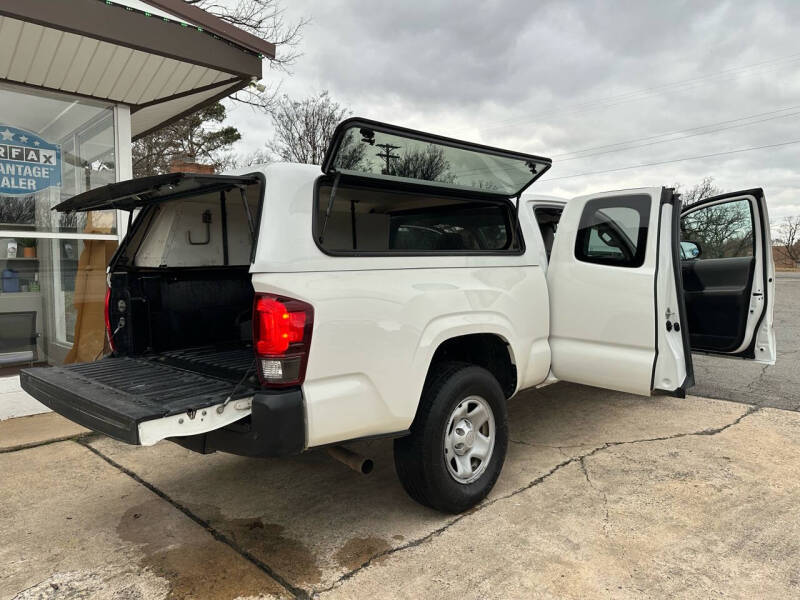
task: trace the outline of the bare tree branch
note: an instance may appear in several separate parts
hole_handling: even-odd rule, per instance
[[[293,100],[284,95],[278,99],[272,117],[275,135],[272,141],[266,146],[278,160],[312,164],[321,164],[331,138],[336,127],[350,112],[347,108],[332,100],[326,90],[301,100]],[[340,154],[349,164],[344,168],[350,168],[360,161],[364,151],[361,145],[344,144],[345,148]]]
[[[791,217],[786,217],[775,226],[776,234],[775,242],[780,255],[789,261],[794,266],[800,265],[800,216],[793,216]]]
[[[676,184],[673,186],[676,193],[680,195],[681,203],[684,208],[696,203],[706,198],[712,197],[724,193],[722,189],[713,184],[713,177],[705,177],[702,181],[686,191],[682,191],[682,184]]]
[[[284,11],[278,0],[238,0],[228,3],[211,0],[184,0],[188,3],[196,6],[239,28],[276,45],[276,57],[269,62],[271,67],[287,72],[289,67],[301,56],[298,47],[302,39],[302,31],[311,19],[304,18],[294,22],[287,22]]]

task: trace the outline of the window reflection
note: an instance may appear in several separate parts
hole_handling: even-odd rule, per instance
[[[7,130],[5,144],[15,143],[32,145],[35,136],[41,147],[58,147],[60,151],[60,185],[25,194],[0,193],[0,367],[35,362],[52,364],[93,360],[102,354],[105,341],[103,317],[105,290],[105,267],[117,244],[116,211],[73,214],[57,213],[50,209],[58,203],[80,193],[115,181],[117,176],[113,106],[43,92],[32,94],[12,85],[0,84],[0,106],[5,107],[0,116],[0,134]]]
[[[394,177],[493,193],[509,196],[515,195],[546,170],[549,161],[497,150],[455,145],[459,142],[421,139],[403,132],[388,133],[372,127],[365,127],[356,123],[342,133],[332,166],[339,171],[385,177]]]

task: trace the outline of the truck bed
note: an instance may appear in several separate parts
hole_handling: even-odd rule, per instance
[[[152,356],[107,358],[96,362],[62,366],[25,369],[20,374],[22,387],[44,404],[81,425],[128,443],[139,444],[138,426],[141,422],[205,408],[222,402],[236,390],[233,399],[251,396],[256,385],[249,379],[242,381],[253,361],[252,349],[246,348],[224,349],[195,348],[172,351]]]

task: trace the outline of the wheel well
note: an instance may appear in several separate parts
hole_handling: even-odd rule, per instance
[[[442,343],[435,352],[428,371],[428,378],[435,371],[435,367],[443,362],[458,361],[471,363],[484,368],[494,375],[503,390],[505,397],[509,398],[515,391],[517,382],[517,372],[516,367],[512,361],[510,349],[506,341],[494,334],[470,334],[452,338]]]

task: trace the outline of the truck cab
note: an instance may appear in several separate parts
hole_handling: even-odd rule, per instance
[[[564,200],[531,195],[525,191],[552,166],[548,158],[474,144],[355,117],[339,124],[322,166],[277,163],[225,175],[168,174],[113,184],[74,197],[55,208],[71,212],[116,208],[138,213],[109,266],[106,320],[110,353],[97,362],[22,371],[22,387],[43,403],[80,424],[130,444],[150,445],[166,439],[202,453],[221,451],[250,456],[279,456],[371,437],[394,437],[395,466],[406,491],[416,500],[441,510],[459,513],[484,499],[499,476],[507,447],[507,400],[525,389],[561,380],[648,396],[655,393],[683,395],[693,383],[692,351],[774,364],[775,346],[772,324],[774,280],[765,197],[761,189],[745,190],[682,207],[679,196],[665,186],[608,192]]]

